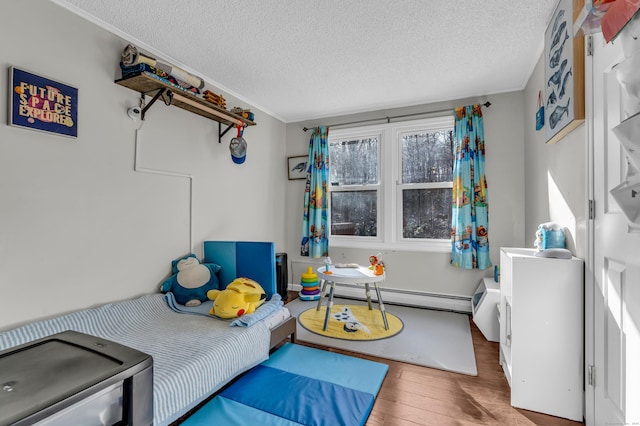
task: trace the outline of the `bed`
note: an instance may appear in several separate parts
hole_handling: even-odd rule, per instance
[[[32,323],[15,329],[0,333],[0,351],[20,345],[67,330],[72,330],[110,340],[153,356],[153,424],[164,426],[172,423],[241,374],[267,359],[271,349],[287,337],[295,338],[295,318],[291,317],[275,290],[275,283],[267,280],[264,288],[271,299],[255,312],[256,320],[248,325],[231,326],[230,321],[195,313],[179,312],[171,307],[169,294],[151,294],[128,300],[111,303]],[[268,265],[266,275],[275,277],[275,270],[271,273],[271,263],[275,264],[275,255],[272,243],[258,243],[258,252]],[[216,242],[208,247],[205,257],[211,256],[223,246],[227,250],[228,258],[235,257],[234,242],[230,244]],[[241,266],[232,273],[245,272]],[[249,250],[256,261],[256,252]],[[226,264],[228,270],[233,270],[232,265]],[[266,273],[263,268],[258,274]]]

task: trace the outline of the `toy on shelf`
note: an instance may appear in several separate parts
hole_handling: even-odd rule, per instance
[[[221,95],[215,93],[208,90],[203,91],[203,96],[205,100],[214,104],[221,108],[226,109],[226,102],[225,98]]]
[[[188,91],[187,86],[192,86],[197,94],[203,88],[205,83],[203,79],[173,65],[159,61],[138,51],[135,46],[128,44],[123,51],[121,55],[121,64],[125,67],[134,67],[146,65],[153,68],[161,71],[176,80],[176,86],[183,88]],[[143,66],[139,71],[147,71]]]
[[[232,107],[231,112],[242,117],[251,121],[255,120],[254,119],[254,113],[249,110],[251,109],[245,109],[238,107]]]
[[[299,294],[300,300],[310,301],[314,300],[318,300],[320,297],[320,291],[317,274],[313,272],[312,266],[309,266],[306,273],[301,273],[301,286],[303,287]]]

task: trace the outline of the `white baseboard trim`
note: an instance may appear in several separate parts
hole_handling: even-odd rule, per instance
[[[386,288],[381,290],[383,299],[385,303],[396,304],[404,306],[414,306],[442,310],[464,313],[471,313],[471,297],[435,294],[391,289]],[[335,296],[366,300],[365,291],[363,286],[349,285],[342,284],[336,287]],[[303,287],[299,284],[295,284],[289,283],[288,289],[292,291],[300,291]],[[372,300],[377,301],[377,295],[372,287],[371,292]]]

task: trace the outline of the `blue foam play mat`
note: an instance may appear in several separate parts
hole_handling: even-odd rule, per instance
[[[183,422],[183,426],[193,426],[217,424],[226,425],[364,425],[367,419],[388,369],[386,364],[371,361],[299,345],[288,343],[279,349],[268,359],[245,374]]]

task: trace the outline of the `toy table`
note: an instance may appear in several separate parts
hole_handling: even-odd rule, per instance
[[[333,301],[335,286],[341,284],[355,284],[360,285],[364,284],[366,297],[369,310],[372,310],[370,290],[370,284],[374,285],[378,301],[378,306],[381,313],[386,331],[389,329],[386,313],[380,290],[378,283],[385,281],[385,274],[379,275],[375,275],[372,270],[363,266],[340,268],[330,265],[328,272],[325,267],[320,267],[317,271],[320,278],[321,276],[321,291],[317,306],[317,312],[321,309],[323,299],[329,287],[329,295],[326,310],[323,330],[327,330],[331,309],[333,305]]]

